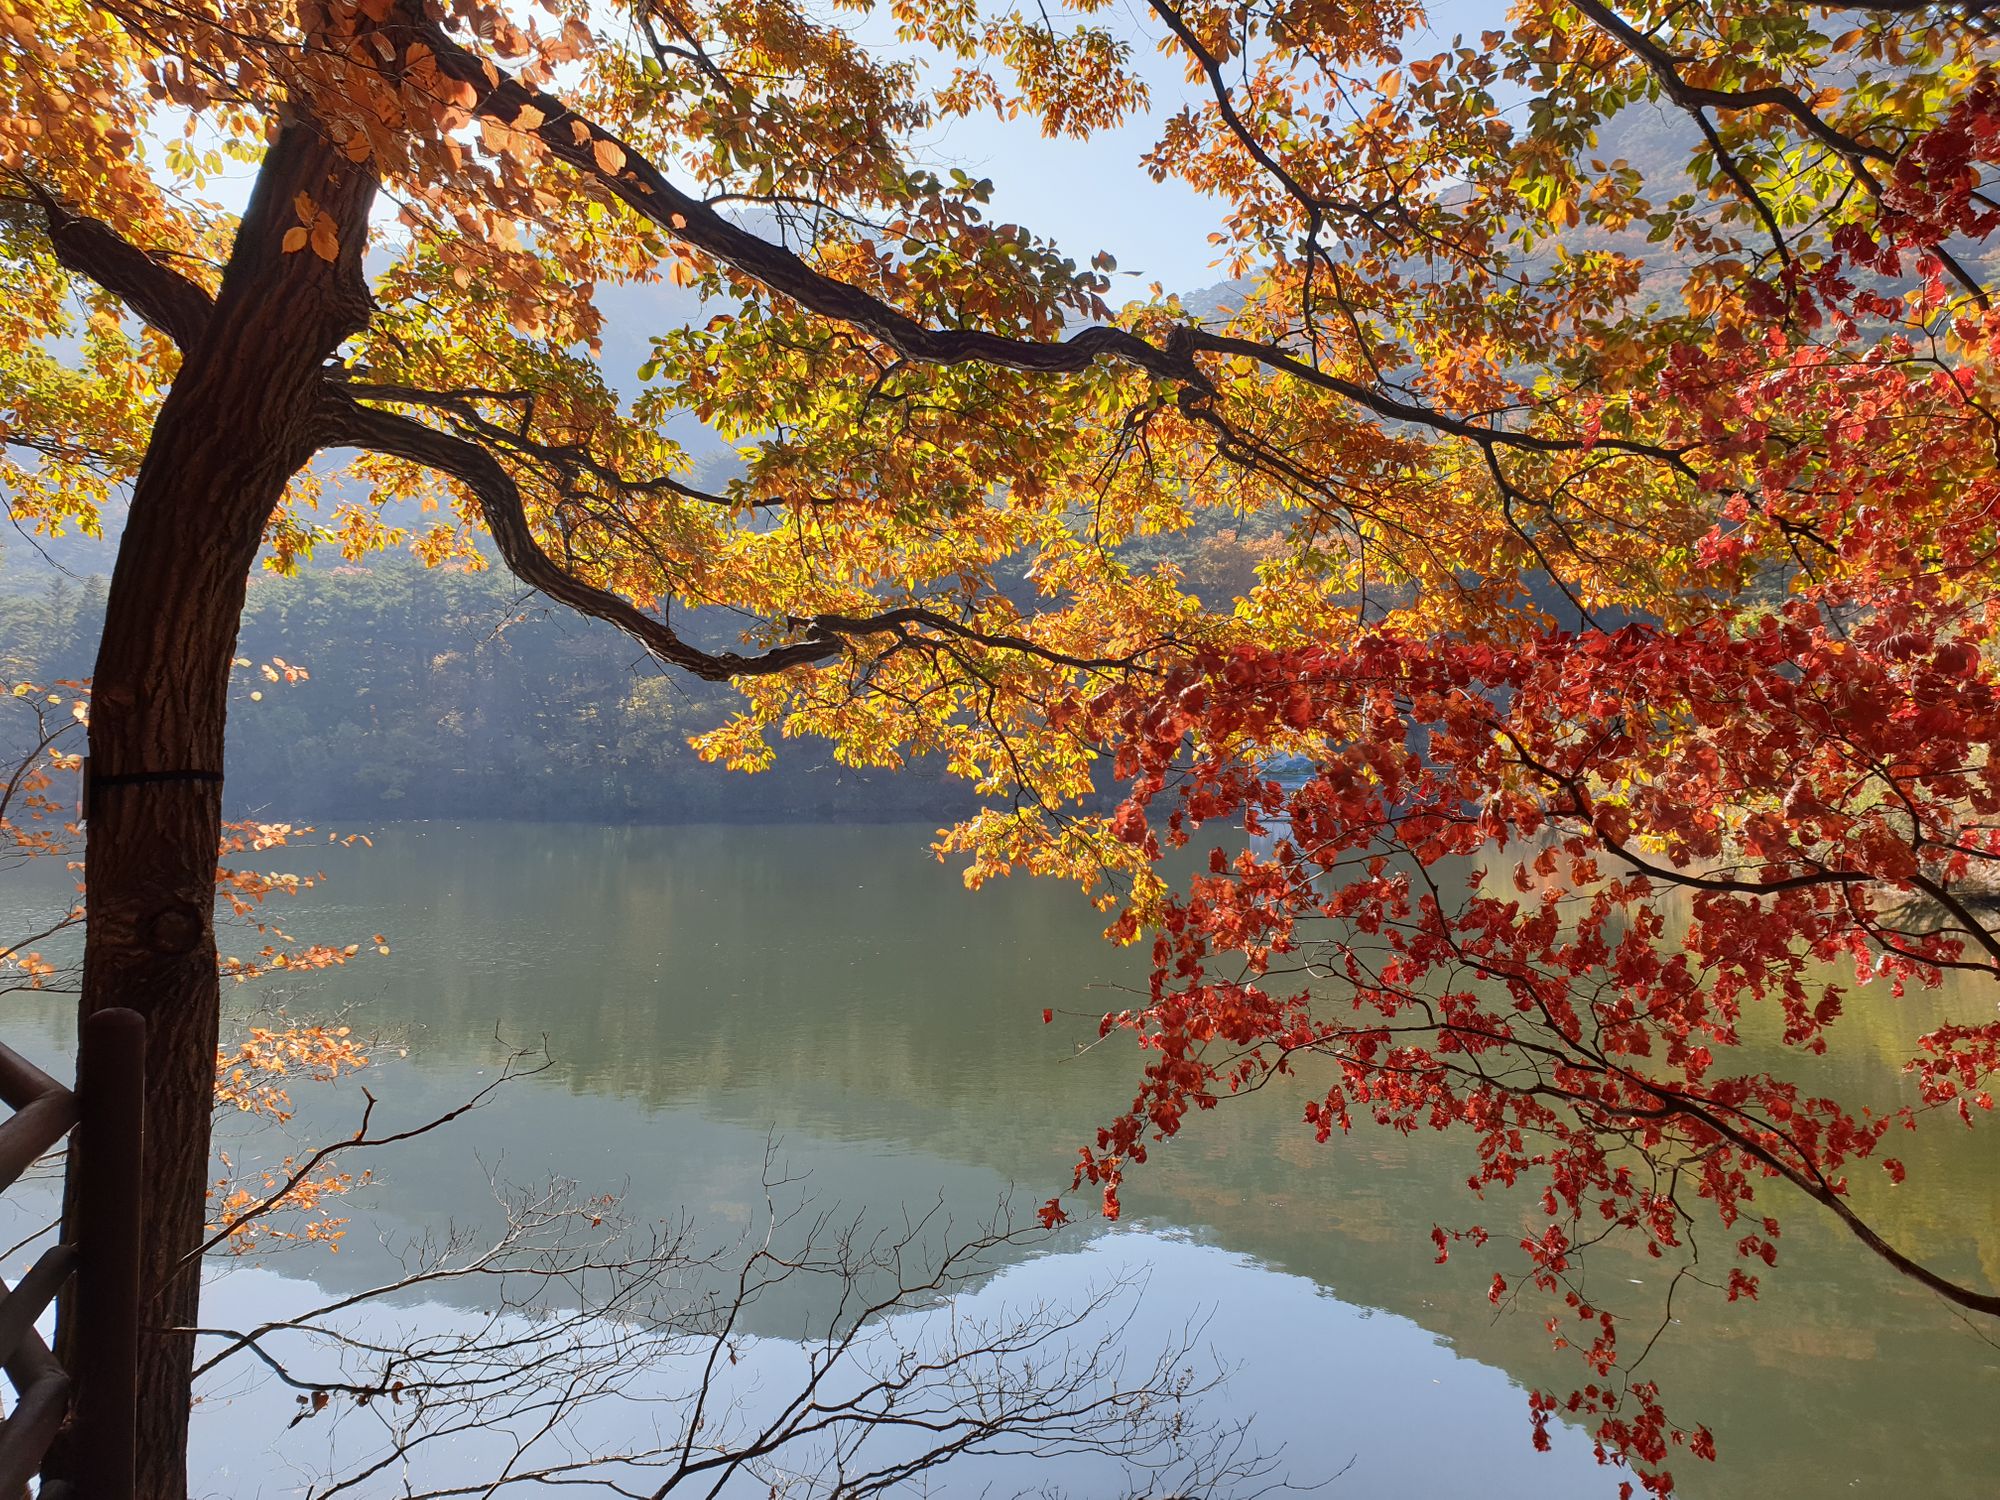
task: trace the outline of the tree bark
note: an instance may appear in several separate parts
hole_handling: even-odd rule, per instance
[[[361,261],[375,178],[326,139],[302,110],[284,121],[263,163],[207,325],[191,343],[155,426],[134,490],[112,580],[94,680],[89,737],[86,946],[81,1014],[127,1005],[146,1015],[148,1035],[139,1432],[139,1494],[147,1500],[184,1500],[192,1363],[204,1226],[219,998],[214,920],[227,688],[245,590],[267,522],[289,482],[321,445],[315,419],[323,365],[343,340],[365,326],[370,308]],[[286,253],[282,239],[299,221],[299,193],[333,218],[340,248],[331,262],[309,246]],[[59,1448],[49,1472],[67,1468]]]

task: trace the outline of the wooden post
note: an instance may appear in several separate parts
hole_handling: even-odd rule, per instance
[[[141,1201],[146,1039],[145,1018],[130,1008],[107,1008],[90,1015],[82,1025],[78,1088],[80,1119],[73,1145],[79,1152],[76,1240],[80,1253],[76,1302],[78,1322],[78,1400],[74,1423],[76,1489],[93,1500],[133,1500],[136,1471],[137,1352],[140,1310]]]

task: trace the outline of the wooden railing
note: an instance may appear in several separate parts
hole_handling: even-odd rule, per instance
[[[108,1009],[92,1015],[82,1026],[77,1089],[66,1088],[7,1047],[0,1045],[0,1099],[15,1112],[0,1125],[0,1190],[4,1190],[73,1130],[73,1240],[50,1247],[11,1290],[0,1281],[0,1366],[13,1390],[12,1410],[0,1425],[0,1497],[18,1497],[41,1468],[66,1418],[73,1426],[74,1484],[44,1484],[41,1500],[131,1500],[134,1490],[140,1162],[143,1118],[145,1029],[143,1017],[130,1009]],[[71,1372],[58,1362],[34,1324],[74,1275],[77,1283],[63,1316],[76,1318]]]

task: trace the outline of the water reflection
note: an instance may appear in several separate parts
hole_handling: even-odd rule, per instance
[[[1063,1183],[1074,1148],[1129,1091],[1132,1055],[1117,1044],[1076,1052],[1140,973],[1136,957],[1102,944],[1099,918],[1071,891],[1025,882],[969,894],[925,853],[929,830],[908,827],[624,829],[411,825],[387,831],[372,852],[327,854],[332,883],[289,927],[306,937],[392,934],[396,955],[311,980],[281,998],[298,1010],[346,1010],[357,1029],[392,1036],[410,1055],[369,1070],[381,1127],[430,1117],[476,1090],[510,1044],[546,1041],[556,1065],[421,1149],[386,1157],[339,1256],[297,1251],[217,1287],[226,1299],[285,1277],[340,1291],[382,1280],[399,1240],[447,1218],[475,1226],[493,1214],[488,1175],[526,1180],[557,1171],[660,1217],[685,1209],[715,1226],[746,1222],[756,1207],[758,1168],[772,1135],[821,1200],[879,1212],[935,1196],[970,1217],[1016,1186],[1030,1202]],[[1335,1494],[1609,1495],[1616,1487],[1573,1442],[1549,1460],[1529,1454],[1523,1396],[1504,1377],[1569,1389],[1579,1367],[1549,1350],[1537,1316],[1494,1317],[1484,1291],[1502,1253],[1432,1264],[1431,1223],[1505,1225],[1521,1205],[1472,1203],[1459,1142],[1367,1132],[1320,1148],[1298,1124],[1298,1100],[1274,1091],[1206,1115],[1135,1180],[1127,1201],[1140,1235],[1083,1227],[1002,1277],[1073,1286],[1098,1256],[1139,1256],[1156,1268],[1145,1315],[1168,1321],[1209,1305],[1218,1348],[1241,1368],[1230,1390],[1313,1479],[1357,1460]],[[1691,1500],[1831,1492],[1989,1494],[2000,1471],[2000,1355],[1946,1308],[1901,1280],[1800,1204],[1783,1203],[1785,1261],[1757,1305],[1684,1288],[1647,1370],[1724,1448],[1721,1466],[1675,1465]],[[1857,1186],[1899,1241],[1948,1268],[2000,1279],[2000,1160],[1991,1137],[1932,1129],[1911,1139],[1907,1187]],[[1636,1314],[1657,1305],[1656,1268],[1604,1255],[1590,1268],[1596,1298]],[[1893,1086],[1891,1037],[1874,1046],[1858,1010],[1834,1082]],[[352,1129],[360,1096],[348,1085],[300,1096],[303,1138]],[[793,1329],[802,1309],[774,1304],[757,1334]],[[1909,996],[1913,1034],[1935,997]]]
[[[1118,1331],[1136,1366],[1193,1335],[1200,1370],[1227,1369],[1227,1384],[1205,1415],[1219,1420],[1252,1417],[1251,1437],[1300,1484],[1336,1477],[1307,1493],[1403,1500],[1474,1494],[1508,1500],[1609,1494],[1611,1487],[1581,1441],[1559,1440],[1552,1454],[1534,1455],[1525,1439],[1519,1391],[1498,1371],[1462,1358],[1414,1321],[1341,1303],[1312,1283],[1182,1235],[1126,1231],[1096,1237],[1073,1251],[1018,1263],[958,1300],[955,1317],[1010,1321],[1024,1308],[1072,1306],[1091,1289],[1125,1277],[1141,1277],[1139,1296],[1112,1309],[1132,1316]],[[211,1383],[195,1440],[192,1468],[217,1495],[286,1494],[285,1476],[338,1471],[379,1437],[363,1418],[303,1427],[272,1444],[296,1410],[289,1392],[244,1370],[236,1379]],[[941,1497],[1060,1492],[1082,1497],[1115,1497],[1128,1481],[1115,1463],[1074,1454],[1056,1462],[975,1457],[939,1471],[910,1493]],[[567,1426],[564,1445],[591,1456],[628,1451],[634,1444],[633,1414],[692,1373],[664,1361],[627,1390],[628,1399]],[[732,1374],[749,1393],[748,1416],[798,1384],[800,1347],[780,1337],[745,1340]],[[302,1283],[261,1267],[235,1271],[216,1289],[245,1319],[282,1319],[302,1308]],[[464,1479],[492,1472],[508,1453],[491,1438],[472,1433],[447,1454],[424,1456],[409,1476],[415,1484],[449,1471]],[[425,1303],[398,1309],[399,1333],[416,1340],[464,1324],[462,1308]],[[764,1496],[765,1488],[748,1482],[725,1493]],[[1203,1491],[1203,1500],[1224,1500],[1225,1491]]]

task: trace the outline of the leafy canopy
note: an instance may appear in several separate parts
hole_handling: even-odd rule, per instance
[[[1475,1186],[1540,1182],[1544,1225],[1523,1239],[1528,1281],[1569,1301],[1593,1379],[1567,1401],[1660,1492],[1671,1445],[1710,1446],[1621,1370],[1616,1319],[1576,1289],[1577,1245],[1613,1232],[1678,1255],[1698,1213],[1740,1228],[1745,1261],[1774,1261],[1777,1220],[1749,1205],[1773,1177],[1802,1189],[1877,1252],[1967,1310],[2000,1313],[2000,1297],[1912,1262],[1850,1206],[1845,1174],[1926,1112],[1987,1110],[2000,1026],[1910,1019],[1915,1101],[1838,1101],[1737,1057],[1746,1016],[1771,1011],[1806,1077],[1849,1004],[2000,960],[1980,903],[1994,860],[1995,317],[1990,302],[2000,99],[1984,5],[1521,0],[1492,31],[1444,38],[1415,6],[1368,0],[1148,4],[1140,30],[1101,4],[543,3],[0,3],[0,164],[6,200],[0,408],[16,520],[90,530],[135,469],[181,350],[202,337],[236,221],[217,199],[284,121],[306,120],[381,183],[365,260],[374,312],[326,371],[328,448],[267,526],[271,565],[406,543],[428,562],[473,561],[480,527],[528,582],[639,635],[665,662],[743,687],[742,715],[702,741],[713,758],[755,769],[773,732],[822,734],[862,765],[936,751],[999,805],[946,837],[977,879],[1018,866],[1120,885],[1119,937],[1156,933],[1153,995],[1122,1017],[1150,1049],[1142,1089],[1078,1170],[1108,1190],[1187,1114],[1273,1072],[1314,1068],[1307,1124],[1324,1136],[1358,1118],[1465,1130],[1478,1140]],[[1146,115],[1158,141],[1133,167],[1209,194],[1222,291],[1202,307],[1160,292],[1114,307],[1112,272],[987,215],[990,184],[928,160],[939,126],[988,110],[1080,138]],[[603,364],[605,291],[665,281],[700,293],[707,317],[656,329],[637,373]],[[1203,529],[1257,540],[1255,583],[1213,608],[1152,541]],[[1270,835],[1172,896],[1155,863],[1205,821],[1241,818]],[[739,446],[742,474],[705,490],[667,427],[689,413]],[[336,261],[354,232],[301,191],[279,251]],[[703,644],[677,623],[704,605],[738,611],[741,641]],[[1107,756],[1131,795],[1108,817],[1087,800]],[[1312,774],[1288,790],[1259,769],[1276,753],[1305,755]]]

